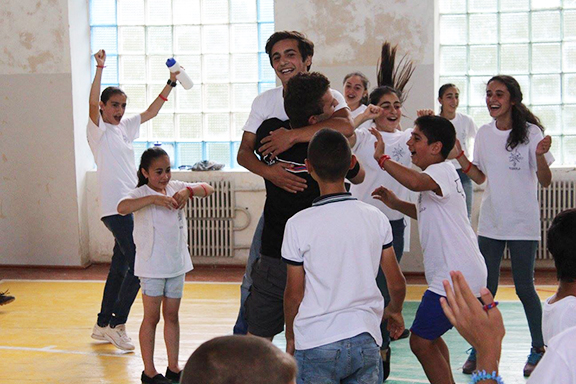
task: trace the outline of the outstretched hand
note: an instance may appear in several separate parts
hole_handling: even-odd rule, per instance
[[[382,202],[387,206],[392,209],[396,206],[396,202],[400,201],[399,200],[397,196],[389,189],[383,186],[380,186],[371,193],[372,197]]]
[[[435,114],[433,110],[431,109],[419,109],[421,110],[417,110],[417,117],[426,116],[434,116]]]
[[[552,140],[551,136],[547,135],[538,143],[536,150],[536,155],[538,156],[546,154],[549,150],[551,146],[552,142]]]
[[[105,50],[101,49],[95,54],[94,55],[96,62],[98,66],[104,66],[106,59],[106,55]]]
[[[370,133],[374,136],[375,136],[377,141],[374,144],[375,151],[374,154],[374,158],[375,158],[377,162],[383,154],[384,156],[385,150],[385,144],[383,140],[382,136],[376,128],[372,127],[370,129]]]
[[[440,301],[442,308],[449,321],[453,324],[464,339],[480,352],[484,353],[493,349],[500,348],[502,340],[505,334],[505,330],[501,313],[497,307],[485,310],[482,305],[472,292],[461,272],[457,271],[451,271],[450,274],[453,284],[453,290],[448,281],[444,279],[443,284],[446,291],[446,298],[441,298]],[[487,304],[494,303],[494,299],[487,287],[480,290],[482,303]]]

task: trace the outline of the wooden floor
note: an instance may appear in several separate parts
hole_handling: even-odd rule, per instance
[[[143,367],[138,349],[133,353],[125,353],[109,344],[92,340],[90,334],[98,312],[107,269],[107,265],[97,265],[87,269],[0,268],[0,292],[8,289],[16,299],[13,303],[0,307],[0,361],[3,367],[0,371],[0,383],[138,383]],[[237,314],[239,299],[239,284],[243,272],[241,268],[197,268],[188,276],[180,313],[181,325],[181,339],[180,358],[182,365],[199,344],[213,337],[230,333]],[[517,300],[512,286],[502,286],[497,297],[501,301],[507,329],[501,366],[501,373],[507,383],[525,383],[521,370],[531,343],[521,304]],[[426,383],[424,373],[409,349],[407,340],[393,342],[392,373],[388,383]],[[461,375],[459,367],[466,357],[467,345],[455,331],[450,331],[445,338],[450,348],[453,369],[458,383],[469,383],[469,376]],[[418,284],[423,280],[421,276],[409,276],[409,289],[404,313],[407,325],[411,324],[420,296],[427,286]],[[128,333],[136,343],[139,325],[142,315],[142,301],[138,295],[127,324]],[[555,291],[555,277],[547,273],[537,277],[538,291],[543,300]],[[157,334],[156,363],[159,370],[166,370],[166,356],[162,338],[161,323]],[[284,348],[285,342],[283,335],[279,335],[274,342]],[[509,276],[503,276],[502,285],[508,283]]]

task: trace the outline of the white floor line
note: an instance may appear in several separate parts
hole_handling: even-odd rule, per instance
[[[9,282],[23,282],[32,283],[36,282],[43,283],[49,283],[53,282],[60,283],[104,283],[106,280],[55,280],[33,279],[4,279],[0,281],[0,283]],[[185,282],[185,284],[190,285],[206,284],[209,285],[240,285],[242,282]]]
[[[49,346],[42,348],[22,347],[4,346],[0,346],[0,350],[12,350],[21,351],[42,352],[46,353],[67,354],[83,355],[94,356],[106,356],[113,357],[132,358],[141,357],[132,352],[122,352],[114,354],[112,353],[87,352],[77,351],[71,351],[52,349],[56,346]]]

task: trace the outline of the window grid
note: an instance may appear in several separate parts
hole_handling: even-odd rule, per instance
[[[490,77],[498,73],[510,74],[518,80],[522,88],[525,103],[542,121],[547,133],[553,137],[552,152],[556,159],[555,165],[576,165],[576,91],[571,87],[576,86],[576,35],[572,20],[576,20],[576,2],[572,0],[545,1],[533,0],[481,0],[440,0],[440,84],[451,82],[459,86],[461,93],[460,106],[480,125],[491,120],[484,103],[485,83]],[[513,28],[501,29],[512,22],[527,18],[527,29],[523,30],[520,21]],[[495,18],[495,41],[490,40],[494,32],[491,18]],[[489,51],[496,52],[496,60],[490,61]]]
[[[138,164],[142,151],[160,141],[171,157],[173,166],[190,165],[204,159],[220,162],[231,168],[238,167],[236,156],[242,133],[241,129],[250,110],[251,102],[257,94],[275,86],[275,75],[264,52],[265,42],[274,31],[274,4],[272,0],[90,0],[91,54],[102,48],[106,50],[107,58],[101,87],[119,86],[125,90],[128,96],[127,114],[140,113],[156,98],[169,76],[165,63],[167,58],[173,57],[186,68],[188,75],[194,80],[194,87],[187,91],[179,86],[174,89],[156,118],[142,125],[139,138],[134,144],[136,160]],[[96,69],[93,57],[92,76]]]

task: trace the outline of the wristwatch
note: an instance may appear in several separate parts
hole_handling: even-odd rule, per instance
[[[168,79],[167,84],[168,85],[170,85],[172,87],[176,87],[177,83],[176,81],[171,81],[171,79]]]

